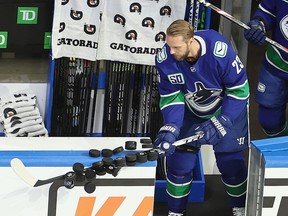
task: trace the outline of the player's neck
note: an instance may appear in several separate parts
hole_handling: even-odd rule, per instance
[[[194,38],[192,43],[191,43],[189,48],[190,50],[188,57],[185,59],[189,62],[192,63],[197,61],[200,55],[200,46],[199,42],[195,39]]]

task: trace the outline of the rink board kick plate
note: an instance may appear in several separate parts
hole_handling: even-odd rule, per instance
[[[250,152],[249,167],[247,206],[247,210],[246,215],[261,216],[287,216],[288,208],[288,137],[281,137],[277,138],[274,138],[252,141]]]
[[[123,167],[116,177],[110,174],[95,177],[97,181],[96,190],[92,193],[87,193],[84,189],[84,185],[79,184],[71,189],[64,187],[63,182],[59,181],[37,187],[32,187],[17,176],[10,166],[11,159],[16,158],[20,158],[29,172],[38,179],[44,180],[57,176],[62,175],[72,170],[73,164],[77,162],[82,163],[85,167],[90,167],[92,163],[103,159],[101,157],[95,158],[89,157],[88,150],[92,148],[102,149],[104,144],[109,148],[115,148],[124,143],[125,139],[119,138],[111,139],[99,138],[84,138],[80,139],[68,138],[49,138],[36,140],[32,138],[8,139],[3,138],[3,142],[0,145],[0,172],[2,177],[0,179],[0,196],[1,204],[0,215],[27,216],[35,215],[62,216],[72,215],[79,216],[102,216],[113,215],[118,216],[129,215],[140,216],[153,215],[154,194],[156,169],[156,161],[150,161],[131,167]],[[127,151],[117,154],[117,158],[126,155]],[[118,145],[111,144],[111,141],[118,143]],[[100,140],[101,144],[97,146]],[[29,145],[32,140],[33,144]],[[13,145],[13,142],[18,144]]]

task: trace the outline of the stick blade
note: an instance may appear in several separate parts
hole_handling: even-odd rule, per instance
[[[13,170],[17,175],[19,177],[29,185],[32,187],[34,187],[38,180],[28,172],[28,171],[21,160],[17,158],[13,158],[10,162],[10,164]]]

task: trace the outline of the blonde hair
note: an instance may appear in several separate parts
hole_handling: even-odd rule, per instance
[[[186,41],[193,37],[194,35],[194,30],[191,24],[184,20],[180,20],[180,19],[171,23],[169,27],[167,28],[166,33],[167,36],[183,36],[184,41]]]

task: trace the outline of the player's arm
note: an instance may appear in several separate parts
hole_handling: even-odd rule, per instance
[[[223,77],[224,93],[225,93],[223,97],[221,113],[229,117],[232,122],[236,119],[247,105],[250,93],[246,70],[240,59],[236,53],[230,45],[229,47],[226,56],[221,60],[218,61],[222,68],[221,75]]]
[[[173,83],[171,76],[173,77],[173,71],[177,72],[177,66],[168,60],[161,61],[157,61],[157,56],[156,59],[156,67],[159,74],[159,82],[158,89],[160,96],[160,107],[163,117],[163,127],[161,127],[155,140],[153,144],[154,147],[157,147],[164,151],[166,156],[172,154],[176,148],[172,144],[175,142],[179,135],[181,126],[183,121],[184,111],[184,96],[177,85]]]
[[[221,47],[226,49],[227,47],[227,51],[220,56],[215,55],[214,58],[216,59],[218,66],[216,67],[216,71],[214,71],[219,77],[219,81],[222,86],[224,86],[224,93],[222,103],[221,113],[202,123],[195,129],[195,133],[202,131],[205,134],[202,138],[192,143],[193,146],[199,147],[204,144],[208,144],[215,145],[225,136],[230,132],[230,128],[234,123],[234,121],[246,107],[249,96],[249,87],[246,74],[244,67],[239,58],[234,51],[231,45],[229,46],[227,42],[223,42],[217,41],[217,44],[222,43]]]

